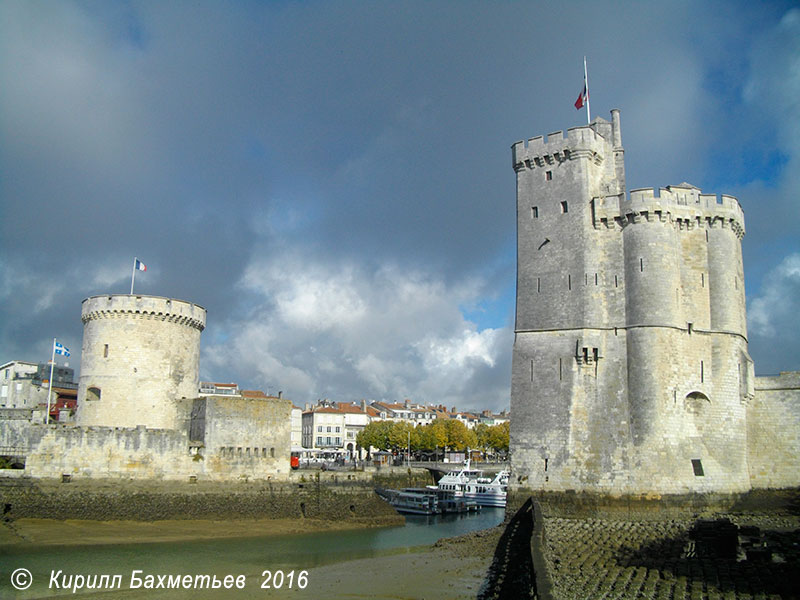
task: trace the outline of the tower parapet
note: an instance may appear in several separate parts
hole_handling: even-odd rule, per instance
[[[156,296],[130,295],[109,295],[91,297],[84,300],[82,307],[81,319],[84,324],[92,320],[107,318],[131,318],[135,316],[144,319],[155,319],[180,324],[197,329],[202,332],[206,323],[206,311],[203,307],[186,301]]]
[[[512,145],[512,163],[515,170],[532,169],[576,158],[589,156],[599,164],[604,159],[604,147],[608,142],[589,125],[579,127],[569,128],[566,138],[561,130],[548,134],[546,139],[542,136],[537,136],[526,141],[519,141]]]
[[[594,227],[606,226],[615,222],[622,226],[634,222],[639,216],[646,220],[656,218],[676,224],[681,228],[690,228],[700,226],[730,228],[740,240],[745,233],[744,213],[737,199],[731,195],[703,194],[699,188],[685,184],[657,189],[653,188],[640,188],[632,190],[627,194],[613,194],[594,198]]]
[[[199,381],[199,351],[200,335],[206,324],[206,309],[196,304],[176,299],[142,295],[106,295],[87,298],[83,303],[81,317],[84,329],[78,396],[78,424],[131,427],[142,425],[152,428],[174,429],[177,425],[177,413],[172,400],[197,396]]]

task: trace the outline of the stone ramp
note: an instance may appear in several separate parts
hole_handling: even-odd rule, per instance
[[[483,587],[478,596],[478,600],[517,600],[538,599],[536,581],[531,553],[531,539],[534,527],[534,511],[532,499],[528,499],[508,523],[497,545],[492,562]]]

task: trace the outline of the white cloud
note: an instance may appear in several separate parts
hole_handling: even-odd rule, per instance
[[[800,366],[797,358],[800,354],[800,284],[800,252],[785,257],[780,264],[765,275],[760,292],[750,299],[748,309],[748,330],[751,353],[756,359],[756,369],[759,369],[759,360],[760,356],[770,365],[767,371],[786,370],[797,370]]]
[[[509,332],[497,329],[480,330],[464,318],[457,306],[473,301],[481,286],[477,279],[448,286],[429,274],[388,265],[372,271],[349,264],[326,265],[306,257],[283,255],[252,262],[240,285],[251,294],[258,307],[244,319],[224,325],[233,333],[227,340],[204,349],[203,368],[215,371],[238,364],[235,375],[259,382],[264,387],[280,388],[299,404],[324,396],[343,401],[361,397],[398,399],[409,397],[419,401],[477,407],[504,407],[507,394],[507,372],[480,384],[471,380],[479,370],[491,370],[505,365],[510,348]]]

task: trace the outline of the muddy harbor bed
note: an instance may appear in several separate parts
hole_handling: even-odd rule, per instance
[[[545,518],[544,557],[553,598],[564,599],[610,598],[672,600],[723,600],[797,598],[800,593],[800,516],[732,515],[716,515],[711,518],[671,520],[666,522],[568,518]]]

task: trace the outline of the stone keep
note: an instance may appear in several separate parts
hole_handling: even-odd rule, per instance
[[[511,422],[513,485],[534,490],[581,490],[608,493],[654,493],[732,492],[750,489],[747,460],[747,405],[754,393],[753,366],[747,352],[744,287],[741,242],[744,231],[743,213],[736,198],[703,193],[690,184],[626,192],[619,111],[613,110],[611,123],[599,117],[591,124],[513,144],[512,155],[517,181],[518,264],[516,317],[512,375]]]
[[[106,295],[91,297],[83,301],[81,314],[84,330],[78,397],[77,423],[84,426],[136,427],[142,425],[150,428],[179,429],[175,399],[197,397],[199,384],[199,358],[200,336],[206,322],[206,310],[199,305],[179,300],[153,296],[131,295]]]

